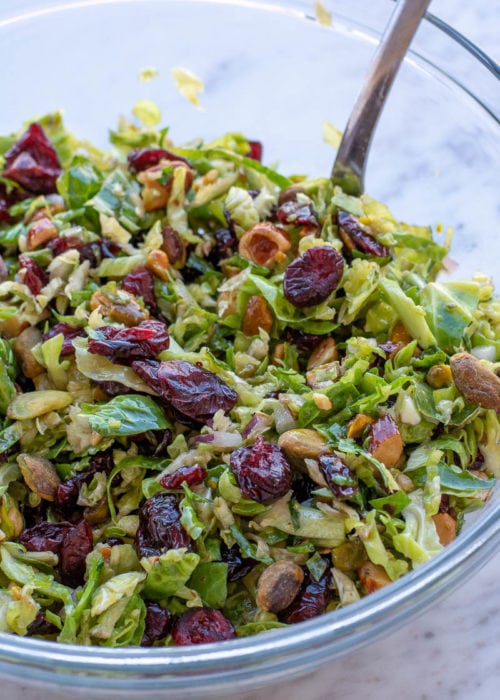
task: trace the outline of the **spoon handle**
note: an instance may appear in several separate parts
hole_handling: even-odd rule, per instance
[[[380,114],[397,72],[420,22],[431,0],[398,0],[371,65],[360,93],[355,104],[343,135],[332,171],[333,184],[340,184],[346,192],[357,195],[363,192],[365,168],[372,138]]]

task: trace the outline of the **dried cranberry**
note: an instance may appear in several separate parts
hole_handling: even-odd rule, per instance
[[[318,335],[307,333],[299,329],[286,328],[285,333],[285,338],[287,342],[295,345],[300,352],[308,353],[315,349],[327,336],[325,335]]]
[[[169,347],[169,337],[167,327],[159,320],[147,320],[141,322],[138,326],[121,329],[111,326],[100,327],[96,330],[105,338],[90,340],[88,346],[89,352],[108,357],[114,362],[129,364],[134,360],[153,359],[161,352]]]
[[[227,578],[228,582],[233,582],[242,578],[248,574],[258,562],[252,558],[249,557],[245,558],[241,556],[241,552],[236,544],[229,549],[222,541],[220,551],[222,560],[228,564],[228,571]]]
[[[60,164],[55,150],[40,124],[34,122],[5,155],[5,168],[3,172],[3,176],[18,183],[28,191],[38,194],[45,194],[56,192],[56,181],[61,172]]]
[[[167,494],[155,494],[144,503],[139,511],[139,526],[136,533],[134,544],[139,557],[159,556],[163,550],[184,548],[190,548],[190,539],[180,522],[181,515],[178,502],[175,496]]]
[[[107,451],[98,453],[91,458],[88,468],[76,474],[58,485],[55,498],[55,505],[59,508],[66,512],[71,512],[77,505],[80,489],[83,484],[89,484],[92,480],[96,472],[102,472],[109,474],[115,465],[111,451]]]
[[[189,162],[180,156],[164,149],[160,148],[137,148],[130,151],[127,157],[130,172],[135,173],[143,171],[158,164],[161,160],[177,161],[181,161],[187,164]]]
[[[7,222],[9,223],[13,221],[13,217],[9,213],[10,207],[27,197],[28,195],[18,188],[13,187],[9,190],[5,184],[0,183],[0,223]]]
[[[81,250],[84,244],[82,242],[78,237],[74,236],[62,237],[59,236],[54,238],[47,242],[47,246],[52,252],[55,257],[65,252],[70,249],[74,249]]]
[[[303,503],[311,498],[312,491],[313,491],[318,487],[307,475],[302,475],[295,479],[293,485],[293,489],[294,495],[296,499],[299,503]]]
[[[262,503],[268,503],[286,494],[292,488],[293,473],[290,465],[278,446],[267,442],[260,434],[253,445],[239,448],[232,453],[230,459],[230,465],[245,498],[249,498]]]
[[[235,638],[235,631],[231,623],[220,610],[206,607],[190,608],[175,621],[172,633],[172,637],[175,645],[180,646],[195,644],[211,643]]]
[[[201,484],[207,476],[207,471],[205,467],[201,465],[194,465],[190,466],[185,466],[181,467],[171,474],[167,474],[160,479],[160,484],[166,489],[173,490],[181,488],[183,483],[185,483],[190,486]]]
[[[55,522],[53,523],[44,521],[32,527],[23,530],[19,537],[19,542],[29,551],[41,552],[42,551],[48,551],[59,554],[63,540],[73,527],[72,523],[66,522]]]
[[[127,275],[122,282],[122,289],[137,297],[141,297],[146,305],[153,315],[157,315],[157,304],[154,289],[154,278],[151,272],[147,269],[145,265],[139,265]]]
[[[213,418],[214,414],[219,410],[227,412],[233,408],[237,400],[237,394],[215,374],[188,362],[180,360],[159,362],[157,367],[153,366],[152,361],[147,362],[137,361],[132,363],[132,367],[144,381],[175,409],[184,415],[196,421],[206,423]]]
[[[33,295],[39,294],[41,290],[48,282],[48,277],[45,271],[41,266],[28,256],[21,255],[19,258],[19,275],[20,281],[28,287]]]
[[[279,614],[279,619],[288,624],[295,624],[313,618],[324,612],[329,600],[331,591],[331,574],[329,568],[320,580],[321,581],[317,581],[307,572],[298,594],[291,605]]]
[[[45,615],[44,611],[40,610],[37,614],[35,618],[32,623],[28,626],[27,631],[28,636],[39,636],[56,635],[59,631],[57,627],[52,623],[48,621]]]
[[[257,141],[248,141],[250,149],[247,155],[250,158],[256,160],[260,162],[262,161],[263,147],[261,142]]]
[[[172,431],[168,429],[144,433],[134,436],[133,440],[137,445],[140,454],[153,457],[162,457],[166,456],[166,448],[172,443]]]
[[[154,642],[158,641],[166,637],[170,631],[173,619],[172,613],[155,602],[146,601],[146,606],[145,629],[141,643],[141,646],[147,647],[152,646]]]
[[[43,335],[43,342],[57,335],[62,334],[64,337],[63,343],[60,355],[65,356],[71,355],[75,353],[75,349],[72,342],[74,338],[84,336],[85,334],[82,328],[76,328],[63,322],[61,322],[56,324]]]
[[[172,226],[167,226],[162,229],[163,244],[161,248],[167,255],[170,264],[180,269],[185,264],[186,256],[186,249],[179,233]]]
[[[284,280],[284,294],[288,301],[299,308],[315,305],[325,301],[337,287],[342,277],[344,265],[344,261],[340,253],[328,246],[310,248],[299,258],[295,259],[286,269]]]
[[[347,498],[351,497],[357,492],[358,488],[353,474],[351,470],[340,458],[335,455],[326,454],[320,456],[318,462],[320,470],[330,490],[339,498]]]
[[[386,246],[381,244],[369,233],[364,230],[357,219],[352,215],[343,211],[339,211],[337,217],[339,228],[339,233],[346,246],[350,250],[356,249],[364,253],[379,257],[388,257],[391,251]]]
[[[209,261],[215,266],[219,265],[221,260],[231,256],[237,251],[238,245],[238,241],[234,233],[229,228],[221,228],[215,232],[214,237],[215,239],[215,243],[208,257]]]
[[[92,531],[89,524],[83,519],[66,534],[61,546],[59,563],[62,581],[67,585],[74,587],[82,585],[86,568],[86,558],[93,548],[93,542]]]
[[[145,383],[159,395],[162,393],[162,385],[159,378],[159,374],[160,362],[155,360],[145,360],[141,361],[136,361],[132,362],[132,368]]]
[[[276,214],[278,221],[282,224],[299,225],[306,226],[319,227],[319,224],[317,216],[310,203],[301,203],[289,200],[285,202],[277,209]]]
[[[109,381],[103,381],[101,382],[97,382],[98,385],[108,396],[113,397],[130,393],[135,393],[131,388],[124,385],[119,382]]]

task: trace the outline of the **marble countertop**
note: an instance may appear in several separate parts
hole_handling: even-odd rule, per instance
[[[498,595],[498,581],[500,577],[500,556],[497,555],[456,590],[408,625],[368,647],[327,666],[308,677],[257,692],[237,696],[239,700],[333,700],[344,698],[351,700],[402,698],[406,700],[428,700],[452,698],[456,700],[491,700],[497,696],[500,679],[500,602]],[[498,59],[498,22],[500,14],[499,0],[433,0],[431,11],[457,28],[493,57]],[[16,682],[2,680],[0,697],[12,700],[33,700],[39,696]],[[325,5],[333,7],[334,1],[323,0]]]

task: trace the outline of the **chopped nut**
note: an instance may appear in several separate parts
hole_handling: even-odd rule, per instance
[[[285,347],[284,343],[278,343],[275,347],[271,359],[271,364],[279,366],[284,358],[284,353]]]
[[[43,499],[51,502],[54,501],[58,486],[61,482],[54,465],[48,459],[23,453],[17,456],[17,461],[24,480],[29,489]]]
[[[396,466],[403,455],[403,441],[398,427],[395,421],[390,415],[386,414],[371,424],[370,429],[370,439],[368,448],[371,454],[388,468]]]
[[[146,262],[146,268],[153,274],[162,281],[166,281],[169,279],[169,275],[168,271],[170,266],[168,256],[163,250],[153,250],[148,254]]]
[[[438,513],[432,516],[440,542],[444,546],[445,546],[455,539],[457,526],[456,521],[447,513]]]
[[[29,323],[25,320],[21,320],[16,316],[11,316],[0,322],[0,329],[4,337],[8,339],[14,338],[18,336],[23,330],[29,326]]]
[[[363,433],[365,428],[369,425],[374,422],[374,419],[369,416],[365,414],[357,414],[349,423],[347,429],[347,437],[356,439],[361,437]]]
[[[278,438],[278,445],[289,458],[306,459],[304,458],[317,459],[323,452],[327,451],[326,441],[317,431],[310,429],[293,429],[285,432]]]
[[[261,327],[268,334],[272,328],[273,320],[273,316],[265,299],[259,295],[253,295],[248,302],[243,319],[242,328],[243,333],[247,336],[257,335]]]
[[[325,411],[331,410],[332,406],[331,400],[325,395],[317,392],[313,392],[312,397],[313,400],[318,409],[323,410],[327,410]]]
[[[451,384],[453,380],[451,369],[449,366],[442,364],[438,364],[431,367],[427,373],[426,378],[427,383],[433,388],[437,389],[442,388]]]
[[[298,193],[305,193],[305,190],[303,186],[299,184],[294,184],[281,191],[278,200],[278,205],[281,205],[289,201],[296,201]]]
[[[405,327],[401,321],[397,321],[392,330],[390,335],[390,339],[393,343],[406,345],[412,342],[413,338],[408,332]]]
[[[119,323],[123,323],[130,327],[138,325],[140,322],[149,318],[149,312],[138,304],[134,296],[122,290],[118,294],[112,295],[105,293],[102,288],[95,291],[90,300],[90,307],[92,310],[99,309],[102,314],[110,319]]]
[[[334,361],[329,363],[318,366],[306,372],[306,379],[307,385],[313,389],[322,389],[326,388],[336,381],[341,376],[341,369],[339,361]]]
[[[166,206],[173,186],[173,178],[171,173],[166,181],[164,181],[164,174],[166,170],[181,167],[185,169],[186,173],[184,188],[186,193],[190,189],[193,179],[193,170],[183,161],[172,160],[155,165],[141,172],[137,176],[137,180],[143,185],[142,196],[145,211],[148,212],[160,209]]]
[[[304,578],[304,572],[298,565],[288,560],[282,560],[271,564],[261,575],[258,582],[256,598],[257,605],[263,610],[275,613],[279,612],[289,606],[297,595]]]
[[[374,564],[370,561],[367,561],[358,568],[358,575],[362,585],[367,594],[372,593],[391,583],[391,580],[382,566]]]
[[[45,216],[34,221],[33,222],[28,230],[27,237],[27,250],[34,250],[44,245],[44,244],[58,236],[58,231],[55,225],[49,217]]]
[[[86,507],[84,511],[84,519],[92,526],[97,525],[104,522],[108,519],[109,515],[108,502],[105,496],[100,502],[93,506]]]
[[[290,239],[287,233],[283,230],[268,222],[257,224],[244,234],[240,240],[239,245],[239,254],[259,266],[270,267],[274,264],[278,253],[286,253],[291,247]]]
[[[16,359],[20,366],[23,375],[32,379],[44,372],[44,369],[36,360],[32,353],[32,348],[36,346],[42,339],[42,334],[36,327],[28,327],[22,331],[13,344],[13,349]]]
[[[72,403],[73,399],[72,395],[68,392],[53,390],[47,390],[43,391],[35,391],[17,395],[12,401],[7,409],[7,416],[14,420],[23,420],[35,418],[44,414],[61,409]]]
[[[464,397],[468,401],[473,404],[478,405],[484,408],[500,411],[500,378],[479,360],[469,353],[457,353],[451,357],[450,362],[451,370],[454,382],[457,389]]]
[[[320,343],[313,351],[310,356],[307,365],[307,369],[310,370],[323,365],[330,363],[339,359],[338,351],[335,340],[330,337],[323,339]]]

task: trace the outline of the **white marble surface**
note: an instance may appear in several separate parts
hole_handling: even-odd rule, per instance
[[[324,668],[310,677],[254,693],[237,696],[239,700],[334,700],[346,698],[350,700],[382,700],[397,698],[408,700],[444,700],[449,697],[458,700],[492,700],[497,697],[500,684],[500,603],[497,584],[500,578],[500,557],[498,555],[454,592],[411,623],[375,644]],[[498,29],[500,16],[499,0],[434,0],[430,9],[464,33],[494,58],[499,59]],[[3,681],[0,690],[1,700],[41,700],[41,695],[17,682]],[[325,5],[333,7],[334,1],[323,0]],[[492,245],[499,245],[495,238]]]

